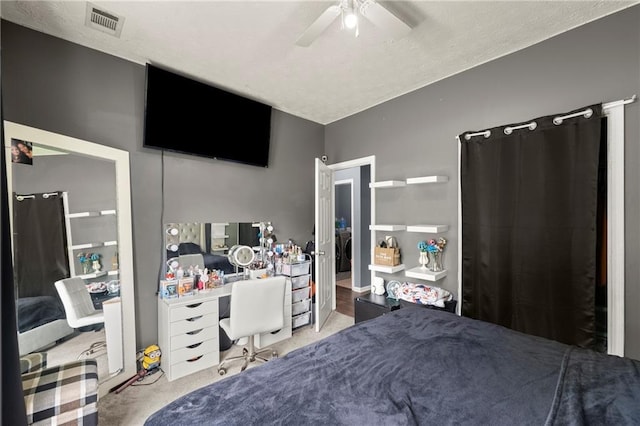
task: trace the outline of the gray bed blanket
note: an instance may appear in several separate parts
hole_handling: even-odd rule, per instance
[[[640,363],[631,359],[609,356],[583,349],[571,348],[565,354],[553,404],[546,425],[582,425],[591,424],[614,425],[640,425]]]
[[[569,346],[445,312],[417,307],[407,307],[368,321],[359,323],[323,340],[298,349],[284,356],[194,391],[174,401],[150,416],[144,425],[299,425],[441,425],[445,424],[502,425],[535,425],[572,423],[574,408],[565,406],[565,397],[574,393],[566,402],[579,410],[582,405],[576,391],[566,386],[582,374],[574,371],[566,356]],[[616,416],[616,424],[634,423],[640,409],[638,390],[638,363],[629,361],[620,366],[618,373],[635,373],[623,386],[610,382],[607,394],[611,398],[621,392],[628,394],[618,412],[628,412],[626,417]],[[593,384],[597,388],[609,375],[608,363],[615,363],[616,357],[594,354],[593,369],[599,373]],[[605,418],[593,418],[589,409],[577,423],[606,424]],[[590,389],[578,389],[590,395]]]

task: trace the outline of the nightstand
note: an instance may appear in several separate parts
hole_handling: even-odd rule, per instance
[[[401,306],[399,301],[387,298],[386,295],[378,295],[371,293],[369,293],[364,295],[356,297],[354,301],[355,323],[357,323],[377,317],[400,308]]]

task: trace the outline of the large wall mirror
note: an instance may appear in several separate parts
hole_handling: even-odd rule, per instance
[[[21,355],[37,351],[47,351],[48,365],[52,366],[84,357],[95,358],[98,363],[100,396],[136,374],[135,317],[129,154],[125,151],[14,123],[5,121],[5,142],[12,237],[12,245],[17,313],[19,350]],[[83,315],[72,308],[56,283],[75,276],[74,282],[83,284],[81,296],[89,298],[94,309],[103,313],[103,321],[79,326],[72,318]]]

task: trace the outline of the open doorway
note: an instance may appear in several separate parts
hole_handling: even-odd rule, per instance
[[[354,219],[354,178],[338,180],[334,181],[335,207],[335,258],[336,286],[346,288],[352,290],[354,283],[354,274],[352,274],[353,265],[352,246],[352,242],[353,234],[359,231],[353,229]]]
[[[335,224],[336,260],[336,286],[346,287],[355,292],[361,292],[369,290],[371,281],[371,274],[368,268],[371,260],[371,233],[370,229],[372,205],[369,184],[371,180],[371,164],[362,161],[354,164],[350,162],[340,163],[330,166],[334,171],[334,202],[336,219]]]

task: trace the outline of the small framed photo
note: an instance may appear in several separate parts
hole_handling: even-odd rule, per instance
[[[31,165],[33,164],[33,143],[23,140],[12,138],[11,141],[11,159],[12,163],[24,164]]]

